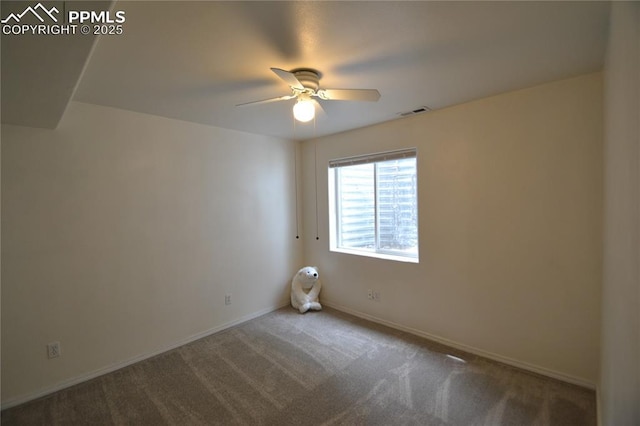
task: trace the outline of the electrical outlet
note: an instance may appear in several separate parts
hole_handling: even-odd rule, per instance
[[[49,359],[56,358],[60,356],[61,354],[60,342],[52,342],[47,345],[47,354]]]
[[[380,292],[376,291],[374,291],[373,294],[373,300],[378,301],[380,301]]]
[[[367,292],[368,298],[369,300],[373,300],[373,291],[372,289],[368,289],[368,294]]]
[[[230,305],[231,303],[231,294],[227,294],[226,296],[225,294],[225,305]]]

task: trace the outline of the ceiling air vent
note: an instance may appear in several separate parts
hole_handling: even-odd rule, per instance
[[[405,112],[398,113],[397,115],[401,117],[406,117],[423,113],[430,111],[432,109],[426,106],[422,106],[413,110]]]

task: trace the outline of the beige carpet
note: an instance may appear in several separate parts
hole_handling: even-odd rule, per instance
[[[594,392],[522,371],[458,351],[330,309],[301,315],[291,308],[284,308],[188,345],[35,401],[2,411],[2,425],[331,425],[571,425],[589,426],[596,424]]]

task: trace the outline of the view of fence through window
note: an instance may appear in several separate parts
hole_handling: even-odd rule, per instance
[[[416,156],[409,158],[404,158],[335,167],[335,195],[336,246],[340,248],[370,251],[417,258],[418,252],[417,176],[416,169]]]

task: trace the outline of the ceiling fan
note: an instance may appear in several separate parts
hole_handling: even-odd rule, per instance
[[[375,89],[323,89],[319,87],[320,74],[318,71],[307,68],[300,68],[288,71],[277,68],[270,68],[274,73],[290,86],[292,94],[279,97],[245,103],[236,105],[240,107],[294,99],[298,99],[293,108],[293,114],[297,121],[308,122],[314,118],[316,107],[322,111],[322,106],[313,98],[317,98],[323,101],[365,101],[376,102],[380,97],[380,93]]]

